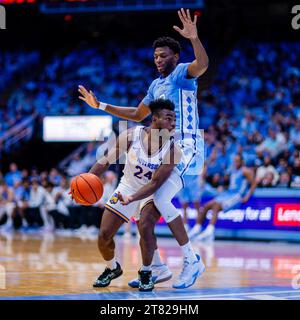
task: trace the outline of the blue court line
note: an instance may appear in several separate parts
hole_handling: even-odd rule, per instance
[[[197,299],[195,300],[206,299],[241,299],[245,300],[254,299],[246,296],[265,295],[271,295],[275,297],[288,299],[289,295],[294,299],[300,300],[300,290],[295,290],[291,287],[269,286],[261,286],[259,287],[222,288],[193,289],[173,290],[146,292],[132,291],[118,292],[104,293],[94,290],[94,293],[71,294],[59,295],[31,296],[0,297],[0,300],[141,300],[139,299],[148,300],[167,300],[169,299],[176,300]]]

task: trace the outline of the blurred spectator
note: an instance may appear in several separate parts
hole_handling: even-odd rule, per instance
[[[43,219],[42,221],[40,209],[45,200],[45,189],[41,186],[40,186],[38,182],[35,178],[32,182],[32,184],[29,197],[28,206],[25,210],[24,214],[26,219],[29,226],[42,226],[43,224]]]
[[[18,169],[17,165],[15,163],[11,163],[9,167],[9,171],[5,176],[5,181],[8,185],[8,186],[12,187],[16,181],[21,181],[22,179],[22,174]]]
[[[67,171],[68,175],[72,177],[73,176],[75,176],[81,173],[85,172],[86,168],[85,164],[82,161],[79,154],[75,154],[73,158],[68,167],[66,171]]]
[[[13,190],[5,181],[1,180],[0,183],[0,225],[2,220],[2,219],[5,215],[6,216],[6,220],[5,224],[1,226],[1,230],[5,230],[7,231],[12,229],[13,227],[13,217],[14,211],[16,207],[14,200],[14,194]]]
[[[276,133],[274,130],[270,129],[268,131],[269,136],[255,149],[258,151],[268,152],[272,157],[276,157],[279,153],[283,151],[285,146],[286,141],[284,135],[281,133]]]
[[[300,158],[295,158],[292,169],[292,176],[291,187],[300,187]]]
[[[259,167],[257,170],[256,175],[256,181],[259,186],[262,185],[264,188],[268,185],[275,186],[279,178],[279,174],[271,163],[271,158],[270,156],[266,156],[264,160],[264,165]],[[263,179],[265,181],[262,183]]]
[[[291,178],[289,173],[287,172],[282,172],[280,175],[279,183],[278,183],[277,187],[290,187]]]

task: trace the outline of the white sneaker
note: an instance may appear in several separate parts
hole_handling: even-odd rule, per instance
[[[187,288],[191,286],[195,283],[197,278],[205,271],[205,266],[201,258],[197,253],[196,255],[198,260],[192,263],[188,262],[186,258],[184,261],[183,269],[182,271],[178,277],[173,285],[173,288],[179,289],[183,289]]]
[[[212,232],[203,232],[201,233],[192,240],[198,241],[213,242],[215,238],[215,234]]]
[[[158,283],[167,281],[172,278],[172,273],[166,264],[163,264],[158,266],[156,265],[152,265],[151,269],[152,271],[152,282],[154,283]],[[138,288],[139,286],[139,279],[137,278],[133,280],[132,280],[129,282],[128,283],[129,286],[133,288]]]
[[[201,228],[199,228],[199,225],[195,224],[197,225],[194,225],[192,229],[188,232],[188,236],[190,240],[191,239],[196,236],[199,235],[200,231],[201,233]]]

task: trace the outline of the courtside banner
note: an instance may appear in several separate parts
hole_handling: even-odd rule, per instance
[[[237,208],[224,212],[220,212],[217,224],[217,228],[234,229],[257,229],[280,230],[286,230],[300,231],[300,198],[296,197],[277,198],[269,197],[253,197],[246,203],[241,205]],[[196,210],[191,207],[188,211],[188,217],[192,226],[196,217]],[[177,199],[174,199],[173,202],[177,208],[181,209],[181,205]],[[212,198],[202,198],[202,205],[203,205]],[[212,216],[210,211],[207,215],[208,219]],[[161,223],[165,223],[162,220]]]

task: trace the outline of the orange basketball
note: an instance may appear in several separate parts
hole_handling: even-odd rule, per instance
[[[95,175],[91,173],[83,173],[73,178],[71,184],[71,192],[77,203],[88,206],[93,204],[99,201],[103,194],[103,185],[100,179]]]

